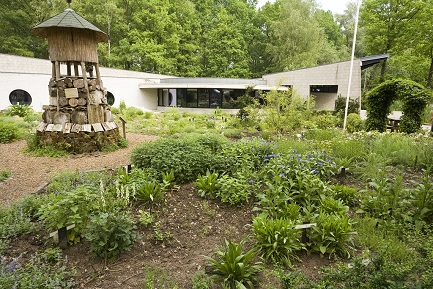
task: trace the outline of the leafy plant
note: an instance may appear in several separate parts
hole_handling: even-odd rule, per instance
[[[93,255],[99,258],[111,260],[118,258],[124,251],[130,250],[135,239],[135,235],[134,231],[135,227],[133,219],[127,213],[111,212],[103,212],[99,214],[91,217],[86,229],[84,236],[90,243],[90,250]]]
[[[0,258],[0,283],[2,288],[18,288],[37,289],[41,288],[48,289],[55,289],[62,288],[66,289],[71,288],[76,288],[76,283],[74,279],[75,275],[75,270],[70,270],[68,271],[66,266],[67,261],[60,256],[59,256],[54,259],[48,259],[46,254],[37,253],[30,257],[28,261],[24,263],[24,256],[22,254],[10,261],[5,258]]]
[[[140,223],[146,227],[154,221],[152,214],[149,212],[141,210],[139,210],[139,219]]]
[[[12,122],[0,122],[0,143],[6,143],[11,142],[19,138],[19,126]]]
[[[316,220],[318,226],[314,226],[307,232],[311,249],[322,254],[328,254],[331,256],[337,254],[346,257],[350,257],[351,241],[351,237],[355,232],[352,227],[352,223],[347,215],[341,215],[320,213]]]
[[[418,225],[420,225],[425,222],[426,223],[430,223],[433,219],[433,183],[430,176],[430,170],[425,170],[421,183],[415,183],[416,187],[413,191],[412,190],[410,203],[414,208],[414,218]]]
[[[218,173],[212,172],[212,173],[208,170],[207,169],[206,175],[199,175],[194,185],[198,188],[198,192],[199,196],[203,197],[216,198],[216,195],[219,190],[220,186],[220,184],[218,181],[218,177],[219,177]]]
[[[168,231],[165,232],[161,230],[159,222],[156,222],[153,227],[153,237],[155,241],[167,243],[172,239],[172,234]]]
[[[0,182],[7,180],[11,175],[11,172],[8,170],[0,170]]]
[[[228,203],[231,205],[239,205],[247,202],[250,196],[250,188],[246,180],[240,178],[230,177],[224,174],[218,181],[220,188],[216,195],[220,198],[222,202]]]
[[[57,195],[52,195],[52,199],[40,207],[39,212],[40,219],[42,220],[49,230],[56,230],[73,224],[76,226],[68,231],[68,238],[70,242],[76,242],[80,241],[80,237],[86,226],[92,213],[98,211],[100,207],[99,205],[100,195],[94,188],[87,185],[81,185],[70,192]]]
[[[281,218],[276,219],[268,218],[264,216],[258,216],[253,219],[253,230],[256,241],[255,247],[258,251],[261,257],[266,260],[277,264],[286,265],[290,265],[292,260],[297,259],[296,252],[304,248],[299,238],[300,231],[295,228],[295,221]]]
[[[221,282],[230,288],[245,288],[246,285],[250,288],[254,288],[255,283],[257,280],[257,273],[261,270],[261,266],[259,262],[254,263],[254,259],[256,256],[256,252],[254,248],[245,253],[243,252],[244,240],[236,244],[231,241],[226,239],[224,242],[224,247],[216,252],[215,251],[216,259],[205,255],[205,258],[209,263],[213,281]]]
[[[15,104],[10,106],[6,109],[5,114],[9,116],[14,116],[25,117],[25,116],[33,114],[33,110],[29,105],[25,105]]]
[[[212,285],[212,281],[210,277],[203,271],[198,271],[194,273],[192,280],[192,289],[210,289]]]
[[[153,267],[145,266],[145,277],[143,289],[177,289],[179,288],[177,283],[176,280],[172,280],[165,271],[162,270],[157,267]]]
[[[136,189],[136,191],[135,198],[139,201],[141,201],[152,205],[159,202],[163,200],[165,193],[161,185],[155,181],[149,181],[141,183]]]

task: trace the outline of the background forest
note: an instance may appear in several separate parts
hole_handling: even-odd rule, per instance
[[[333,15],[331,11],[322,11],[314,0],[280,0],[258,7],[256,0],[75,0],[71,8],[110,35],[110,41],[99,45],[100,61],[102,66],[188,77],[219,77],[252,78],[268,73],[278,72],[350,59],[356,10],[356,2],[349,3],[344,14]],[[365,88],[373,87],[381,80],[397,77],[409,78],[432,88],[433,62],[433,43],[432,22],[433,4],[431,0],[364,0],[362,4],[355,57],[388,53],[392,54],[388,62],[364,75]],[[48,59],[47,42],[31,34],[32,27],[67,8],[65,0],[0,0],[0,40],[0,53]]]

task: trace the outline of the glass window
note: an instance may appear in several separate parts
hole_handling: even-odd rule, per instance
[[[107,104],[111,106],[115,103],[115,98],[113,94],[111,92],[107,91]]]
[[[186,100],[187,107],[197,107],[197,89],[187,89],[187,102]]]
[[[311,85],[310,88],[310,92],[318,92],[333,93],[337,93],[338,89],[338,85]]]
[[[207,108],[209,108],[209,89],[198,89],[198,107]]]
[[[210,97],[210,107],[213,108],[222,107],[222,90],[216,89],[212,89]]]
[[[186,107],[187,93],[187,89],[178,89],[176,90],[177,100],[177,106],[182,107]]]
[[[32,97],[31,96],[27,91],[19,89],[12,91],[9,96],[9,100],[12,105],[18,104],[25,105],[31,105],[32,101]]]

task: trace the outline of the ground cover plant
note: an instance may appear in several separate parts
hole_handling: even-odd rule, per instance
[[[288,288],[428,288],[432,286],[431,265],[433,254],[431,231],[432,211],[431,204],[433,181],[430,177],[433,141],[428,134],[407,135],[370,132],[345,133],[334,129],[321,129],[316,126],[309,130],[262,138],[260,134],[238,140],[228,139],[219,133],[173,135],[135,147],[131,157],[133,168],[95,172],[65,172],[55,175],[43,195],[31,196],[1,210],[0,231],[4,284],[19,284],[17,280],[39,279],[40,267],[53,273],[51,279],[59,282],[45,288],[80,288],[107,288],[116,284],[121,287],[145,288]],[[68,230],[69,246],[61,253],[48,235],[59,228],[71,225],[75,227]],[[171,118],[181,120],[184,116],[177,112],[169,112]],[[206,118],[188,114],[188,118],[206,122]],[[16,264],[20,270],[8,270],[10,264]],[[149,120],[155,116],[142,114]]]

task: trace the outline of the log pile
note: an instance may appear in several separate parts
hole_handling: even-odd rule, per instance
[[[76,153],[88,152],[100,150],[105,146],[118,142],[119,132],[118,128],[113,119],[109,105],[107,104],[106,91],[101,80],[94,78],[89,79],[77,77],[64,77],[57,80],[51,79],[48,86],[50,97],[49,105],[43,105],[43,111],[42,120],[37,129],[37,135],[40,142],[45,145],[53,145],[64,148]]]

